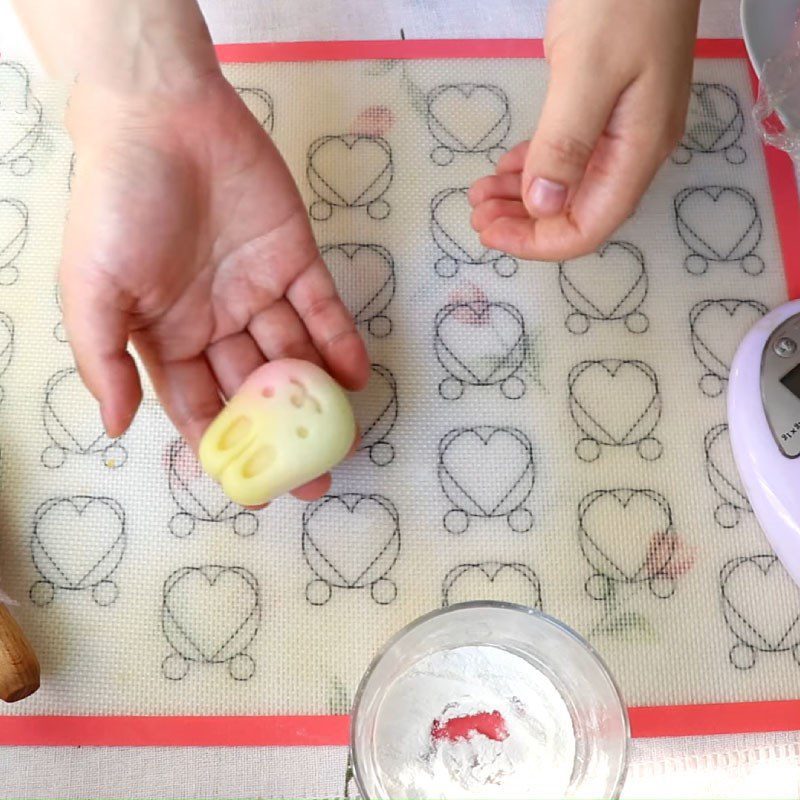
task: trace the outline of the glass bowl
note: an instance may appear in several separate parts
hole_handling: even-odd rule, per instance
[[[396,770],[389,763],[393,758],[410,725],[398,722],[406,707],[427,703],[431,678],[428,665],[443,658],[462,657],[467,653],[495,654],[501,661],[510,659],[529,672],[532,680],[523,682],[526,688],[543,680],[565,713],[559,718],[575,741],[566,751],[567,770],[560,791],[564,798],[615,798],[619,796],[627,765],[629,726],[627,713],[618,688],[604,663],[587,641],[562,623],[533,609],[510,603],[479,601],[455,605],[422,616],[395,635],[374,659],[357,689],[351,720],[351,746],[354,776],[361,796],[371,800],[420,797],[450,798],[449,789],[420,789],[387,772]],[[435,729],[441,705],[429,710]],[[550,702],[541,704],[539,713],[547,715]],[[452,796],[467,797],[473,794],[458,791]],[[552,794],[552,784],[538,795]],[[543,731],[552,719],[542,719]],[[504,667],[500,680],[508,680]],[[483,648],[500,648],[503,654]],[[527,774],[525,780],[536,780]],[[534,716],[526,712],[528,721]]]

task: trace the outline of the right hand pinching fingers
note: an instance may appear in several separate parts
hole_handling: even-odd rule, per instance
[[[468,194],[473,207],[472,222],[484,245],[525,259],[559,261],[583,255],[597,248],[632,213],[651,180],[680,137],[688,101],[698,0],[675,0],[674,4],[651,0],[554,0],[549,11],[546,49],[552,72],[544,106],[533,137],[510,151],[498,164],[496,174],[476,181]]]

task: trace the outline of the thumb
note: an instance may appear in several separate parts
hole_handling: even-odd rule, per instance
[[[537,128],[529,146],[523,172],[522,188],[524,203],[531,217],[540,218],[556,216],[562,212],[581,181],[598,140],[603,132],[620,93],[611,87],[611,81],[598,79],[596,65],[593,71],[582,59],[572,59],[553,66],[548,90]]]
[[[120,436],[131,424],[142,397],[142,392],[138,372],[132,356],[127,352],[128,336],[128,314],[118,302],[117,293],[102,281],[85,280],[80,272],[62,263],[61,284],[64,324],[80,376],[88,389],[100,405],[101,415],[106,432],[111,437]]]

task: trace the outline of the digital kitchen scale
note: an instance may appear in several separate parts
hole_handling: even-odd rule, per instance
[[[774,550],[794,581],[800,585],[800,299],[785,304],[768,313],[749,331],[740,345],[732,363],[728,392],[728,413],[730,437],[735,460],[745,490],[758,521]]]

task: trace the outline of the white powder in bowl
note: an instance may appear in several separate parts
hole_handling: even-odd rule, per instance
[[[493,646],[464,646],[426,656],[388,687],[377,716],[374,743],[375,756],[387,797],[452,800],[461,798],[533,800],[566,796],[575,765],[576,741],[569,709],[553,682],[532,663],[512,652]],[[503,718],[502,736],[484,734],[476,729],[451,737],[434,737],[431,732],[453,720],[472,719],[476,714]]]

